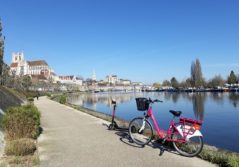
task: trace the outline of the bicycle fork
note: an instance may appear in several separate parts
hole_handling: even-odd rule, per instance
[[[142,133],[145,128],[145,124],[146,120],[145,122],[146,118],[144,117],[142,125],[138,132],[138,133]]]

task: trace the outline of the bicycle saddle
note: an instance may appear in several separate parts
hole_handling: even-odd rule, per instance
[[[116,104],[116,100],[112,100],[112,104]]]
[[[172,110],[168,111],[174,115],[174,116],[179,117],[180,116],[182,112],[181,111],[177,111]]]

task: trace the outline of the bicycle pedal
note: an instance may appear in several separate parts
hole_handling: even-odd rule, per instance
[[[165,143],[168,137],[168,135],[167,135],[163,138],[162,143],[162,144],[166,144]]]
[[[165,144],[167,138],[164,138],[162,142],[162,144]]]

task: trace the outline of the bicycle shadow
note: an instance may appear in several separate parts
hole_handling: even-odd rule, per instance
[[[172,143],[165,141],[167,142],[163,142],[163,140],[161,139],[158,140],[154,140],[152,141],[147,145],[155,149],[158,149],[159,147],[160,151],[159,156],[162,156],[163,155],[165,151],[171,153],[178,155],[180,155],[180,154],[176,152],[176,151],[173,147]]]
[[[114,133],[120,137],[119,140],[125,144],[126,144],[133,147],[138,148],[142,148],[145,146],[141,146],[134,143],[130,137],[128,131],[119,131]]]
[[[161,156],[163,155],[165,151],[171,153],[178,155],[179,155],[174,148],[173,149],[172,143],[165,141],[164,143],[162,139],[157,139],[159,140],[153,140],[148,144],[146,145],[154,149],[159,149],[159,156]],[[142,146],[138,145],[132,141],[128,132],[128,130],[124,129],[118,129],[110,130],[108,129],[109,125],[104,123],[102,125],[108,128],[107,129],[107,130],[112,131],[114,131],[117,136],[119,136],[119,140],[125,144],[130,146],[133,147],[141,149],[145,147],[146,146]]]
[[[163,143],[163,140],[153,140],[148,144],[146,145],[154,149],[159,149],[160,153],[159,151],[159,156],[162,156],[163,155],[165,151],[171,153],[178,155],[179,155],[173,147],[171,143],[166,141],[166,142]],[[114,133],[119,136],[120,141],[123,142],[123,143],[136,148],[144,148],[144,146],[140,146],[134,143],[130,137],[129,133],[127,132],[129,131],[118,131]]]

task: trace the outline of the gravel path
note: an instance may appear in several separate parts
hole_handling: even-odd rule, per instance
[[[108,131],[106,126],[107,122],[58,103],[50,100],[45,97],[41,97],[38,101],[36,99],[35,104],[41,112],[42,116],[41,121],[43,132],[39,138],[39,150],[41,165],[43,167],[110,167],[114,166],[119,167],[144,167],[148,166],[169,167],[210,167],[215,165],[197,158],[189,158],[181,156],[171,151],[165,151],[162,156],[159,156],[160,150],[160,145],[153,143],[143,148],[140,148],[129,142],[128,136],[126,132]]]

